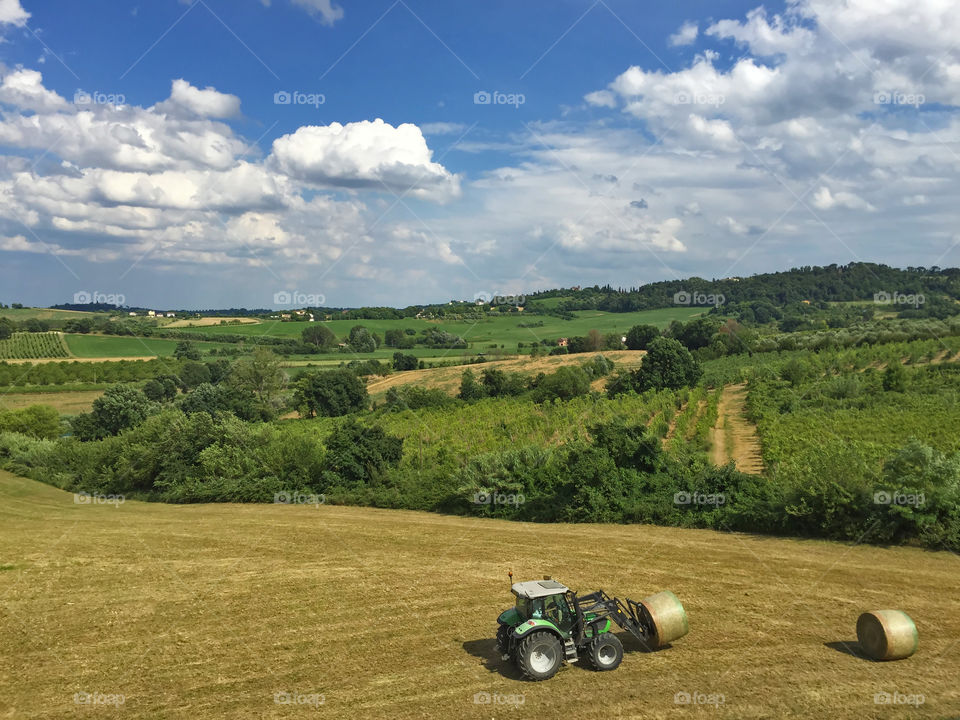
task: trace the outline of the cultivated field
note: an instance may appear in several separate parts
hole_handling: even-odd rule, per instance
[[[943,718],[960,716],[960,600],[954,591],[960,560],[952,554],[642,526],[536,525],[398,511],[319,506],[245,505],[74,504],[72,495],[0,472],[0,717],[237,718],[335,717],[380,718],[541,717],[614,718]],[[626,638],[624,663],[613,673],[595,673],[574,664],[546,683],[526,683],[496,655],[493,640],[496,615],[510,603],[506,570],[523,579],[551,574],[583,592],[599,588],[637,598],[664,588],[675,590],[688,610],[691,632],[669,649],[647,654]],[[915,618],[922,642],[914,658],[892,663],[872,663],[856,655],[854,625],[861,610],[899,607]],[[923,705],[877,705],[874,698],[882,692],[923,699]],[[77,706],[75,692],[123,702],[123,706]],[[474,704],[475,693],[491,693],[513,705]],[[289,693],[313,704],[276,704],[275,693]],[[718,704],[676,704],[687,696]]]

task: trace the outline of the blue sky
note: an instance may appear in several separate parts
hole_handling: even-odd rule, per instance
[[[0,0],[0,184],[0,300],[42,305],[69,301],[79,292],[121,295],[132,305],[166,307],[271,306],[282,291],[321,296],[332,306],[426,302],[576,284],[628,285],[692,275],[723,277],[811,264],[868,260],[900,265],[957,265],[954,187],[960,167],[960,52],[952,45],[960,26],[954,12],[933,2],[890,2],[881,13],[868,0],[646,4],[620,0],[458,3],[417,1],[238,0],[54,3]]]

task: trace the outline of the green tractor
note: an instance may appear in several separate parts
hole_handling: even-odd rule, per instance
[[[497,646],[504,660],[512,660],[526,678],[537,681],[549,679],[556,673],[564,662],[572,663],[584,658],[592,668],[601,671],[615,670],[623,659],[623,645],[611,630],[614,624],[627,631],[649,649],[659,648],[687,634],[689,627],[683,606],[672,592],[664,591],[638,602],[610,597],[601,590],[585,595],[579,595],[564,585],[548,577],[543,580],[513,583],[511,590],[516,599],[515,605],[498,616]]]

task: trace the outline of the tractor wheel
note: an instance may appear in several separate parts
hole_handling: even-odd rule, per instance
[[[549,679],[558,671],[562,662],[563,652],[560,640],[553,633],[546,631],[540,631],[532,633],[520,642],[516,652],[516,663],[518,667],[527,678],[537,681]]]
[[[498,628],[496,636],[497,648],[503,654],[508,653],[510,636],[513,629],[509,626],[501,623]]]
[[[599,671],[615,670],[620,664],[623,657],[623,648],[619,639],[609,631],[595,637],[588,642],[586,648],[588,661],[593,668]]]

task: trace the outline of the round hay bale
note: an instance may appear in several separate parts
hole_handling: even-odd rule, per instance
[[[675,594],[670,591],[663,591],[640,600],[640,605],[648,625],[654,628],[655,634],[650,639],[653,648],[659,648],[686,635],[689,631],[688,620],[683,606]]]
[[[857,620],[857,635],[859,643],[867,655],[874,660],[894,660],[910,657],[917,650],[919,639],[917,630],[913,621],[905,612],[898,610],[880,610],[863,613]]]

